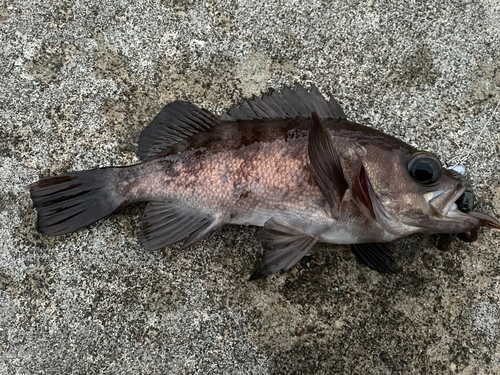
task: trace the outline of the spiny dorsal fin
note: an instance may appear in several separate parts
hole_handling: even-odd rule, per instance
[[[211,128],[218,124],[219,118],[211,113],[200,108],[193,104],[181,101],[175,101],[165,106],[162,110],[141,133],[139,140],[139,146],[138,151],[140,159],[144,160],[159,153],[169,146],[173,145],[180,141],[185,139],[194,134]]]
[[[307,118],[311,116],[311,112],[316,112],[319,118],[325,119],[329,118],[334,119],[345,119],[345,115],[339,104],[331,96],[329,101],[326,101],[317,88],[311,84],[311,90],[307,91],[302,85],[296,83],[294,92],[287,85],[283,89],[283,94],[272,92],[264,95],[260,98],[256,97],[230,109],[229,111],[221,116],[221,120],[228,121],[282,118],[293,118],[300,117]]]

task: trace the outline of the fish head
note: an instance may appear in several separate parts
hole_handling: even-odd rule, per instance
[[[468,182],[455,176],[442,166],[438,158],[430,152],[414,150],[409,146],[375,151],[372,158],[368,157],[364,163],[370,185],[370,196],[374,213],[378,222],[389,232],[400,237],[413,233],[476,233],[481,226],[485,226],[500,229],[500,222],[494,218],[484,214],[472,211],[465,213],[458,209],[457,202],[464,194],[469,185]]]

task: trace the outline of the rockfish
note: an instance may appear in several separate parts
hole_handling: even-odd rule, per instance
[[[212,235],[224,224],[263,226],[259,237],[262,247],[261,258],[250,279],[257,279],[281,270],[290,270],[316,243],[349,244],[361,262],[380,272],[396,272],[396,266],[387,243],[414,233],[444,234],[475,233],[482,226],[500,229],[500,222],[494,218],[474,211],[462,212],[455,204],[468,187],[468,182],[452,175],[432,153],[419,150],[390,135],[347,120],[343,110],[333,98],[326,100],[314,85],[309,91],[297,84],[295,92],[286,86],[282,95],[275,92],[245,102],[218,116],[187,102],[176,101],[167,105],[141,133],[138,147],[141,164],[123,167],[112,167],[73,172],[40,180],[30,186],[31,197],[38,212],[37,230],[51,236],[66,234],[88,225],[135,202],[147,201],[139,241],[145,249],[154,250],[182,241],[186,247]]]

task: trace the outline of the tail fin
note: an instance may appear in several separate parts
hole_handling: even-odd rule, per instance
[[[79,228],[83,227],[111,214],[126,205],[125,199],[118,194],[115,189],[118,180],[118,176],[115,168],[104,168],[92,170],[75,172],[43,179],[30,186],[30,192],[34,205],[38,212],[37,230],[47,235],[52,236],[60,235],[72,232]]]

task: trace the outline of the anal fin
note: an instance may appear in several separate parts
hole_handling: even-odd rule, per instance
[[[250,280],[254,280],[262,278],[272,274],[280,270],[288,270],[309,252],[309,251],[318,240],[318,238],[309,234],[305,233],[291,225],[287,225],[278,223],[271,218],[266,223],[259,237],[262,247],[263,252],[259,263],[251,275]]]
[[[139,241],[144,248],[148,250],[155,250],[185,240],[184,247],[187,247],[199,241],[212,234],[220,228],[221,224],[213,217],[205,214],[197,210],[180,206],[169,202],[150,202],[146,207],[143,217]]]
[[[368,267],[381,273],[397,273],[398,271],[390,249],[390,245],[386,243],[365,243],[361,244],[350,244],[351,249],[360,261]]]

